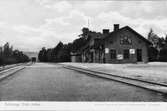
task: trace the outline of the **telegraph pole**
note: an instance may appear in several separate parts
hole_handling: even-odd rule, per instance
[[[88,19],[88,30],[90,28],[89,17]]]

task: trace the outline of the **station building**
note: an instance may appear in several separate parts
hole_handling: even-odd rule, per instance
[[[134,30],[128,26],[122,27],[124,28],[119,28],[119,24],[115,24],[114,27],[114,31],[108,34],[109,35],[103,38],[105,50],[105,62],[110,63],[129,63],[144,62],[148,62],[148,49],[151,44],[150,42],[141,35]]]
[[[151,44],[152,46],[151,42],[150,42],[141,35],[134,30],[128,26],[127,26],[120,28],[119,29],[119,24],[114,24],[114,27],[112,32],[109,31],[109,29],[103,29],[103,33],[89,33],[89,38],[90,36],[88,43],[80,49],[81,57],[81,61],[79,62],[83,62],[102,63],[129,63],[144,62],[148,62],[148,49]]]

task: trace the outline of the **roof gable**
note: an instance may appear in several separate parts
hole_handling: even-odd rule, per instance
[[[125,27],[118,29],[120,30],[114,31],[105,36],[103,36],[103,39],[105,39],[111,36],[116,33],[120,33],[121,31],[126,29],[131,32],[137,35],[137,37],[145,42],[150,45],[153,44],[145,38],[137,32],[128,26],[125,26]]]
[[[152,44],[152,43],[140,34],[128,26],[124,26],[126,27],[122,27],[128,30],[137,35],[138,38],[144,41],[150,45]]]

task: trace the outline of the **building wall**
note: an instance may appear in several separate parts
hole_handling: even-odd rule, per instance
[[[81,62],[81,55],[71,55],[71,62]]]
[[[105,43],[105,48],[111,49],[115,49],[116,51],[116,55],[121,54],[123,55],[123,50],[126,49],[135,49],[135,54],[130,54],[130,58],[125,60],[126,59],[118,60],[117,58],[115,59],[111,59],[110,54],[110,50],[109,53],[105,53],[105,62],[108,63],[136,63],[137,61],[137,54],[136,50],[138,49],[142,49],[142,62],[146,62],[148,61],[147,46],[145,41],[141,40],[136,36],[139,36],[126,29],[125,29],[120,32],[115,34],[110,37],[106,38]],[[132,44],[130,45],[121,45],[120,43],[121,35],[122,37],[125,36],[129,36],[127,37],[131,38]]]
[[[91,44],[90,46],[87,47],[89,48],[84,49],[82,52],[82,62],[87,62],[92,63],[90,62],[95,63],[103,63],[104,61],[104,51],[103,50],[91,48],[91,46],[92,45],[94,44],[92,44],[91,43],[94,43],[94,41],[92,41],[89,43]]]
[[[104,52],[100,50],[95,50],[94,53],[94,58],[93,62],[96,63],[103,63],[104,61]]]

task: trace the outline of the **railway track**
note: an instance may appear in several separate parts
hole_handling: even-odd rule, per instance
[[[14,68],[18,66],[25,65],[32,65],[29,63],[20,63],[16,64],[10,65],[8,67],[8,65],[3,67],[2,65],[0,68],[0,72],[10,69]]]
[[[9,68],[3,69],[5,70],[0,71],[0,81],[3,80],[8,77],[11,76],[17,72],[24,69],[25,67],[30,65],[32,64],[18,64],[20,65],[13,66]]]
[[[72,66],[63,65],[63,67],[68,69],[73,70],[84,73],[95,76],[102,78],[103,78],[116,81],[119,82],[124,83],[138,87],[142,88],[156,92],[161,93],[167,95],[167,84],[152,82],[144,80],[131,78],[122,76],[116,75],[111,74],[97,71],[87,69],[81,68],[76,67]]]

